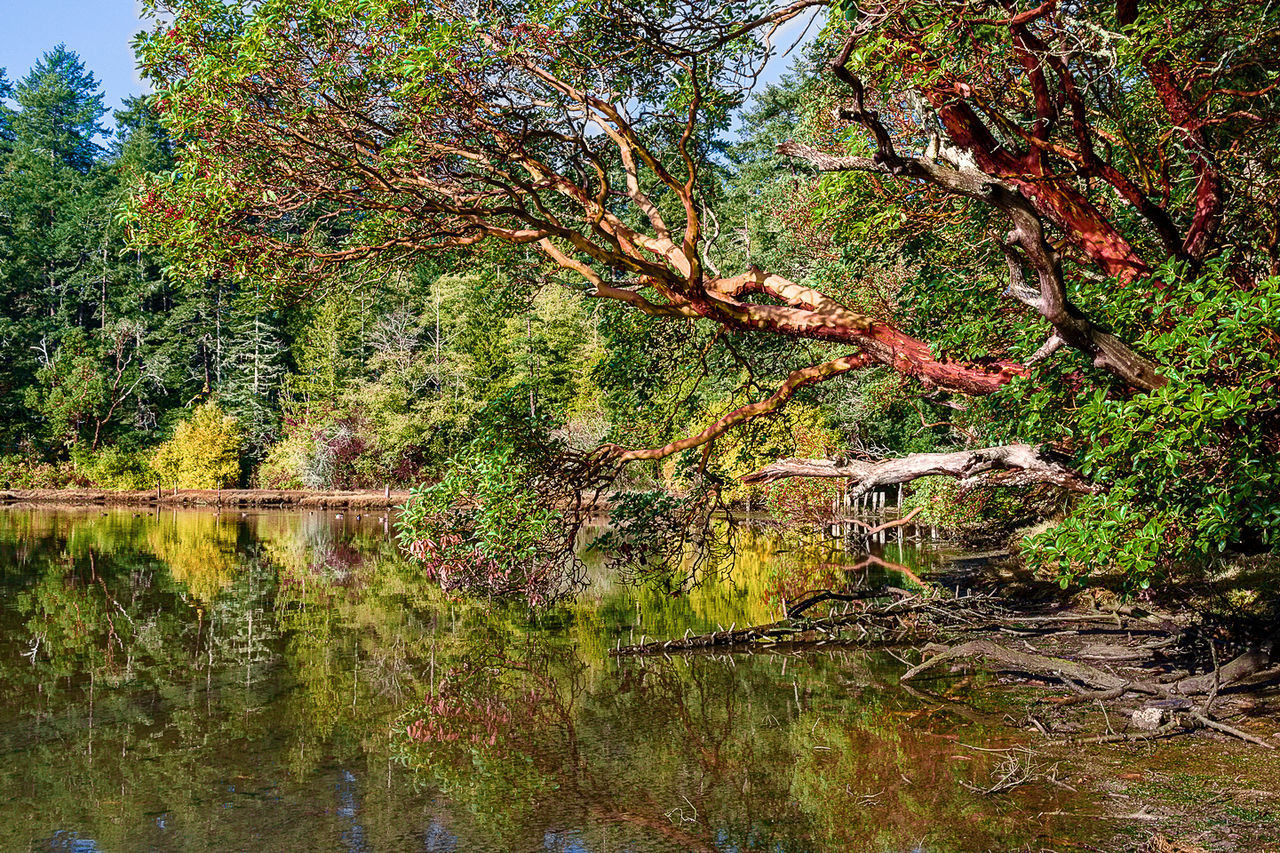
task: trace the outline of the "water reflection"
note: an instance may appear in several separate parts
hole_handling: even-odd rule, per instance
[[[1036,815],[1064,810],[1063,790],[1028,787],[996,800],[971,792],[988,779],[995,759],[960,743],[990,746],[998,731],[896,688],[901,663],[886,653],[839,649],[804,655],[773,654],[613,660],[607,651],[619,642],[770,621],[796,592],[884,569],[824,538],[785,540],[762,532],[744,539],[733,576],[680,597],[624,589],[603,576],[579,602],[535,617],[521,608],[450,601],[402,560],[381,520],[314,514],[0,510],[0,793],[8,804],[0,819],[0,848],[7,850],[461,850],[640,851],[977,850],[1056,846],[1092,830]]]

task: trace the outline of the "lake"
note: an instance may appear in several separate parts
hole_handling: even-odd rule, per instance
[[[992,676],[953,677],[927,685],[948,700],[898,687],[904,653],[835,645],[802,652],[613,659],[607,652],[617,644],[777,619],[782,596],[848,575],[864,556],[825,536],[786,537],[764,530],[741,535],[734,571],[680,597],[621,586],[592,562],[593,585],[573,603],[534,615],[526,607],[449,600],[400,556],[387,522],[378,515],[14,508],[0,511],[0,797],[0,850],[417,851],[959,851],[1060,849],[1111,831],[1093,819],[1069,817],[1085,795],[1043,782],[995,796],[985,794],[1018,737],[1003,717],[1026,713],[1018,693],[991,690]],[[925,575],[940,559],[927,547],[887,543],[885,555]]]

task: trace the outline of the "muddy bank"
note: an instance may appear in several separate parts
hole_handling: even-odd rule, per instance
[[[33,504],[128,506],[158,506],[270,508],[386,509],[403,505],[410,495],[408,491],[371,490],[367,491],[332,491],[245,489],[202,490],[188,489],[157,491],[118,491],[91,489],[0,490],[0,505]]]

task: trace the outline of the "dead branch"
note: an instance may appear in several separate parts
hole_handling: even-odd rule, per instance
[[[803,594],[799,603],[794,604],[787,608],[787,618],[792,619],[797,618],[805,611],[816,605],[825,601],[851,602],[892,595],[889,587],[880,587],[870,589],[861,589],[846,593],[840,593],[829,590],[818,590]]]
[[[852,611],[818,619],[795,618],[741,629],[734,628],[662,641],[656,641],[617,647],[609,653],[613,656],[642,656],[692,652],[721,647],[745,647],[757,644],[769,646],[784,643],[819,645],[829,642],[855,641],[861,645],[889,645],[917,641],[968,625],[977,616],[991,616],[1000,610],[992,596],[971,596],[961,599],[944,599],[929,595],[915,595],[891,586],[867,591],[865,600],[894,599],[882,604],[869,604]],[[820,596],[816,602],[802,602],[803,610],[825,599]],[[862,590],[852,594],[862,596]]]
[[[847,459],[784,459],[744,476],[743,483],[768,483],[792,477],[825,478],[846,478],[857,487],[850,494],[856,497],[878,486],[905,483],[926,476],[950,476],[958,478],[965,487],[982,483],[998,485],[1027,485],[1037,483],[1050,483],[1074,491],[1097,494],[1102,488],[1085,480],[1055,457],[1051,451],[1041,446],[1021,444],[943,453],[918,453],[899,458],[870,461]]]
[[[1270,750],[1275,750],[1274,745],[1234,727],[1214,720],[1198,711],[1194,710],[1189,713],[1189,718],[1203,726],[1260,746]]]
[[[1075,681],[1105,692],[1138,693],[1166,698],[1205,695],[1215,690],[1215,685],[1226,687],[1265,670],[1271,661],[1266,651],[1245,652],[1212,673],[1196,676],[1188,676],[1168,684],[1125,678],[1089,665],[1066,659],[1011,649],[987,640],[972,640],[942,651],[904,673],[901,681],[909,681],[948,662],[979,657],[1001,667],[1063,682]]]
[[[873,526],[868,523],[857,518],[849,519],[850,522],[865,528],[864,536],[872,536],[886,530],[907,524],[918,514],[923,510],[923,507],[917,507],[904,516],[898,519]]]

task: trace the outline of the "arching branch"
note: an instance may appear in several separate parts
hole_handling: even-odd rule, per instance
[[[603,450],[623,464],[637,461],[662,459],[687,449],[704,445],[735,426],[750,420],[773,413],[783,408],[799,389],[866,366],[872,362],[865,354],[854,354],[792,372],[778,389],[769,398],[739,408],[723,416],[699,433],[656,448],[625,450],[616,446],[606,446]]]

